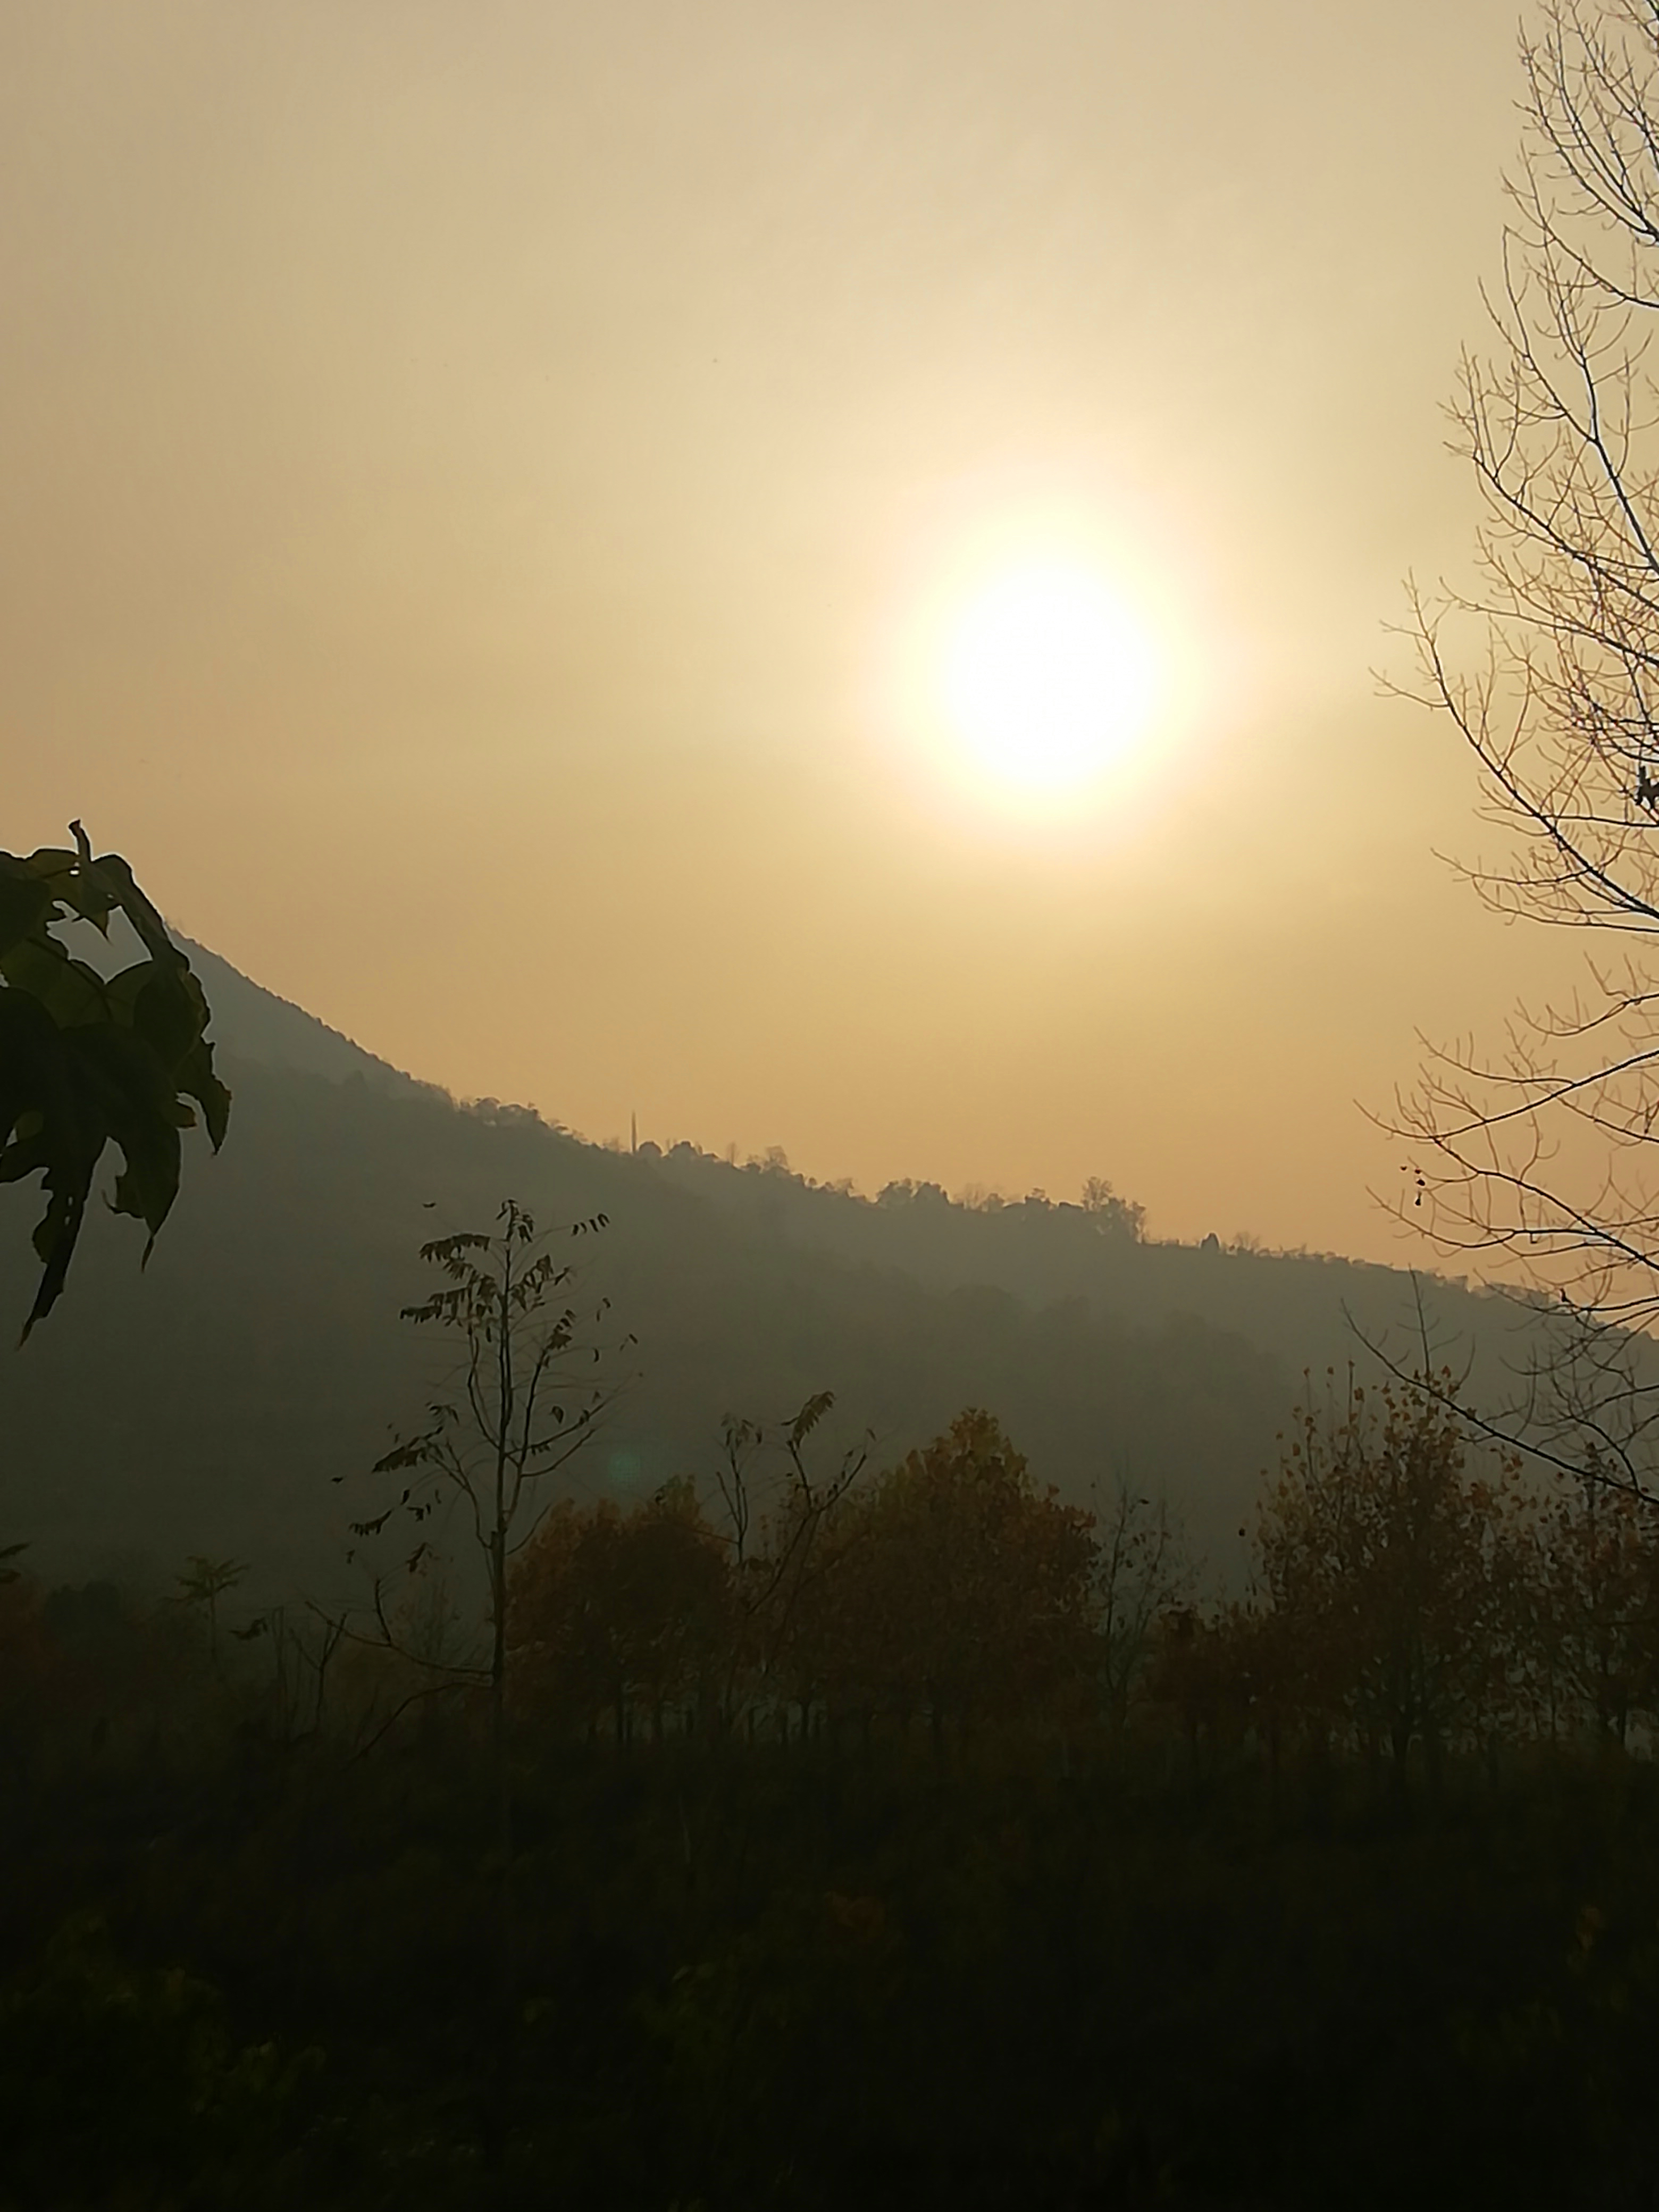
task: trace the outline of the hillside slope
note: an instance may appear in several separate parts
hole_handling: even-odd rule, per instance
[[[1377,1328],[1407,1316],[1411,1285],[1392,1271],[1140,1244],[1076,1209],[1033,1204],[977,1213],[924,1190],[873,1202],[691,1152],[624,1154],[580,1142],[520,1109],[460,1107],[201,955],[235,1104],[231,1138],[217,1160],[196,1144],[175,1214],[143,1275],[131,1224],[95,1217],[64,1304],[22,1351],[0,1352],[0,1538],[30,1540],[43,1571],[167,1574],[187,1552],[248,1559],[267,1588],[337,1588],[349,1520],[372,1510],[379,1494],[367,1472],[394,1425],[412,1422],[436,1378],[434,1346],[397,1318],[426,1285],[416,1248],[445,1229],[487,1225],[508,1193],[550,1223],[605,1211],[612,1225],[585,1254],[587,1285],[638,1338],[634,1379],[604,1436],[573,1473],[580,1486],[634,1495],[672,1474],[709,1470],[727,1413],[778,1419],[817,1389],[835,1389],[845,1436],[873,1428],[883,1457],[926,1439],[968,1402],[997,1412],[1044,1479],[1077,1498],[1121,1474],[1143,1489],[1168,1488],[1219,1572],[1237,1570],[1238,1532],[1305,1364],[1346,1355],[1346,1300]],[[33,1191],[0,1193],[0,1313],[25,1310]],[[1459,1330],[1509,1314],[1449,1288],[1437,1298]]]

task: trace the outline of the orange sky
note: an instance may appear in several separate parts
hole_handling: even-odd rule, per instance
[[[1468,773],[1445,732],[1375,690],[1404,573],[1465,569],[1473,506],[1439,413],[1495,260],[1517,85],[1513,1],[1192,0],[1179,9],[1043,0],[609,0],[603,9],[538,0],[286,0],[281,8],[17,0],[0,14],[3,747],[8,847],[58,841],[78,813],[191,934],[386,1056],[463,1092],[529,1099],[583,1132],[784,1149],[807,1172],[1073,1193],[1093,1173],[1146,1203],[1152,1231],[1406,1255],[1366,1189],[1397,1182],[1398,1154],[1361,1117],[1416,1066],[1414,1031],[1496,1030],[1510,1000],[1568,974],[1577,948],[1489,921],[1431,854],[1481,849]],[[921,768],[884,722],[884,670],[957,545],[1034,510],[1079,516],[1165,629],[1186,706],[1132,799],[1032,822]]]

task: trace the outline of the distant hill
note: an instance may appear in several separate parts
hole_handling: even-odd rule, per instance
[[[1123,1225],[1124,1208],[1101,1212],[1041,1196],[969,1206],[952,1200],[936,1185],[894,1184],[871,1200],[792,1176],[777,1163],[738,1168],[683,1145],[659,1157],[661,1173],[744,1224],[750,1234],[872,1265],[900,1267],[922,1283],[946,1291],[988,1281],[1038,1307],[1081,1297],[1097,1312],[1144,1325],[1186,1316],[1238,1335],[1285,1364],[1293,1376],[1365,1359],[1364,1340],[1386,1342],[1409,1357],[1420,1341],[1418,1291],[1437,1358],[1443,1349],[1460,1368],[1473,1358],[1475,1381],[1496,1385],[1517,1353],[1526,1320],[1511,1300],[1455,1281],[1325,1254],[1279,1253],[1221,1246],[1213,1237],[1198,1245],[1148,1241]]]
[[[813,1186],[773,1164],[738,1168],[685,1147],[629,1154],[584,1143],[521,1109],[458,1105],[192,946],[215,1011],[215,1034],[235,1101],[230,1139],[217,1160],[193,1142],[182,1197],[144,1274],[131,1224],[94,1217],[65,1301],[22,1352],[0,1351],[0,1541],[29,1540],[43,1571],[167,1576],[187,1552],[247,1559],[264,1589],[343,1588],[346,1524],[377,1497],[366,1472],[394,1425],[413,1420],[434,1379],[434,1347],[397,1318],[427,1284],[416,1249],[428,1236],[488,1223],[509,1193],[549,1223],[605,1211],[612,1226],[585,1255],[590,1285],[638,1337],[637,1378],[576,1479],[625,1495],[712,1466],[726,1413],[778,1419],[817,1389],[834,1389],[845,1435],[873,1427],[885,1458],[934,1433],[969,1402],[998,1413],[1042,1478],[1079,1499],[1121,1474],[1143,1490],[1167,1488],[1219,1573],[1237,1571],[1238,1533],[1306,1366],[1345,1363],[1355,1346],[1344,1307],[1370,1333],[1415,1325],[1410,1279],[1387,1268],[1140,1242],[1121,1216],[1034,1200],[986,1211],[908,1185],[872,1200]],[[1508,1304],[1437,1284],[1431,1299],[1438,1329],[1468,1340],[1496,1374],[1516,1327]],[[33,1191],[0,1192],[0,1316],[26,1310]]]

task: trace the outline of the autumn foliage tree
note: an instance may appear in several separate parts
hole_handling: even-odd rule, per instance
[[[1271,1692],[1307,1726],[1337,1732],[1369,1752],[1385,1747],[1400,1771],[1415,1744],[1435,1766],[1447,1746],[1486,1727],[1515,1696],[1514,1660],[1523,1619],[1528,1511],[1513,1455],[1476,1465],[1444,1376],[1431,1388],[1390,1382],[1374,1394],[1352,1382],[1324,1408],[1303,1408],[1261,1512],[1255,1547],[1261,1604],[1271,1626],[1255,1632],[1279,1678]]]
[[[676,1480],[629,1512],[608,1498],[585,1510],[568,1499],[552,1508],[527,1545],[514,1571],[511,1618],[515,1696],[522,1711],[591,1735],[607,1716],[618,1745],[630,1741],[637,1712],[648,1715],[653,1740],[660,1740],[670,1714],[684,1728],[710,1709],[733,1626],[734,1610],[726,1559],[689,1482]]]
[[[857,1484],[864,1446],[813,1472],[807,1443],[827,1404],[811,1400],[801,1418],[776,1433],[732,1429],[720,1497],[726,1527],[708,1521],[690,1484],[673,1484],[629,1512],[611,1502],[556,1507],[524,1553],[513,1582],[514,1666],[526,1711],[548,1725],[630,1739],[636,1713],[648,1712],[654,1739],[672,1716],[683,1732],[729,1733],[735,1723],[795,1741],[852,1723],[867,1742],[878,1721],[902,1732],[924,1723],[938,1751],[981,1729],[1065,1710],[1081,1721],[1121,1708],[1127,1686],[1102,1665],[1102,1589],[1116,1591],[1111,1646],[1118,1674],[1127,1668],[1127,1613],[1147,1595],[1126,1571],[1167,1557],[1158,1540],[1142,1563],[1133,1516],[1116,1575],[1103,1576],[1091,1515],[1034,1486],[1026,1462],[990,1414],[969,1409],[940,1437],[872,1481]],[[782,1454],[782,1473],[761,1505],[755,1455],[764,1445]],[[1149,1623],[1135,1613],[1134,1636],[1149,1640]]]
[[[1064,1684],[1086,1676],[1090,1662],[1091,1597],[1095,1558],[1090,1515],[1034,1486],[1026,1462],[990,1414],[969,1408],[935,1442],[909,1455],[858,1501],[837,1534],[838,1557],[832,1597],[833,1644],[843,1668],[830,1692],[860,1708],[882,1707],[904,1719],[925,1714],[937,1747],[947,1735],[1031,1711]]]

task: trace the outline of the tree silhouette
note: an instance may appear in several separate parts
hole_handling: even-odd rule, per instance
[[[1633,1376],[1620,1355],[1625,1332],[1659,1318],[1659,1199],[1651,1153],[1659,1128],[1659,1007],[1647,949],[1659,931],[1659,419],[1648,349],[1659,303],[1659,15],[1647,0],[1543,0],[1539,29],[1523,41],[1522,134],[1487,351],[1466,354],[1453,417],[1486,508],[1472,589],[1412,595],[1421,698],[1458,731],[1481,771],[1486,817],[1505,831],[1505,854],[1464,872],[1498,910],[1589,932],[1608,950],[1569,1004],[1518,1008],[1498,1053],[1460,1045],[1435,1051],[1390,1122],[1413,1146],[1413,1179],[1403,1211],[1448,1249],[1496,1252],[1549,1297],[1558,1340],[1497,1425],[1577,1478],[1593,1438],[1597,1480],[1642,1492],[1651,1485],[1653,1376]]]
[[[551,1503],[547,1481],[588,1444],[620,1384],[600,1372],[607,1349],[620,1350],[634,1340],[608,1347],[583,1329],[602,1328],[610,1302],[601,1297],[586,1315],[573,1302],[574,1270],[559,1261],[528,1211],[507,1199],[492,1231],[459,1233],[424,1243],[420,1256],[447,1278],[447,1286],[403,1310],[403,1319],[445,1332],[456,1346],[447,1395],[428,1403],[427,1426],[404,1437],[375,1463],[374,1473],[405,1473],[410,1479],[392,1505],[351,1527],[359,1538],[378,1537],[394,1520],[424,1525],[446,1498],[460,1501],[486,1577],[488,1654],[477,1667],[435,1668],[445,1678],[477,1682],[488,1691],[496,1785],[498,1839],[504,1856],[511,1848],[511,1825],[505,1738],[511,1562]],[[386,1577],[375,1577],[373,1603],[383,1641],[401,1649],[386,1604]],[[602,1213],[567,1225],[558,1233],[565,1240],[591,1237],[607,1225]],[[422,1535],[403,1563],[414,1572],[433,1549]]]

